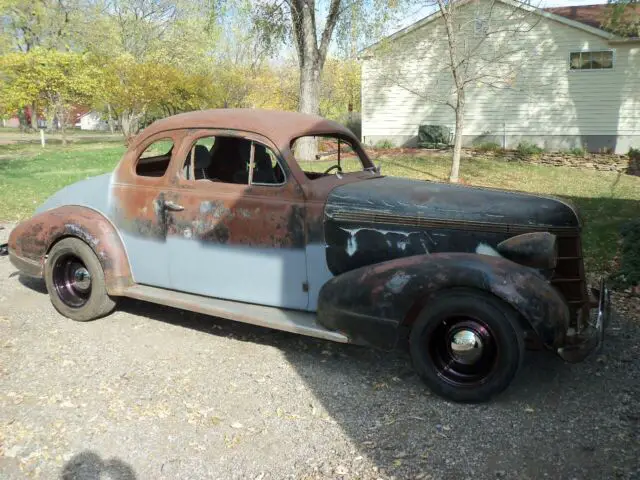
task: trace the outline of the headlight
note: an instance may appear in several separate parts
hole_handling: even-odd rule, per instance
[[[535,232],[514,236],[498,244],[496,248],[499,253],[505,257],[517,263],[534,268],[544,270],[555,269],[557,261],[557,245],[556,236],[547,232]]]

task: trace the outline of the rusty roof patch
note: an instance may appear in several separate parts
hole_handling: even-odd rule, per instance
[[[133,143],[136,144],[148,136],[163,131],[178,129],[206,128],[250,131],[267,137],[280,147],[287,145],[295,138],[306,135],[335,134],[341,135],[357,141],[353,133],[344,126],[336,122],[318,116],[286,111],[251,109],[212,109],[183,113],[156,121],[142,131]]]

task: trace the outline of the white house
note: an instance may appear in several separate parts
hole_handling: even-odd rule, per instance
[[[98,130],[103,131],[109,128],[108,124],[97,111],[88,111],[80,116],[75,126],[80,128],[82,130]]]
[[[567,7],[543,10],[510,0],[460,0],[458,26],[465,32],[459,47],[475,53],[468,56],[471,82],[466,93],[465,122],[462,130],[464,144],[491,141],[513,148],[523,141],[530,141],[550,150],[580,147],[593,151],[608,150],[626,154],[630,146],[640,147],[640,38],[627,38],[612,34],[600,28],[607,6]],[[419,124],[443,125],[454,128],[454,110],[444,103],[452,100],[452,75],[447,63],[449,54],[444,21],[440,13],[435,13],[368,48],[362,53],[362,136],[365,143],[373,145],[382,140],[389,140],[398,145],[415,145]]]

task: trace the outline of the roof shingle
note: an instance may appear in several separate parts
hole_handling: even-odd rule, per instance
[[[596,28],[603,29],[611,10],[611,5],[605,4],[597,4],[595,5],[573,6],[544,8],[544,11],[570,19],[590,26]],[[634,10],[637,15],[640,15],[640,4],[635,5],[628,5],[627,8],[630,13]]]

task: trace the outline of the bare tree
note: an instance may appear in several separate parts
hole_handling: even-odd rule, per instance
[[[297,53],[300,77],[299,112],[318,115],[320,101],[321,77],[331,42],[336,36],[337,27],[343,22],[349,22],[351,28],[338,31],[338,35],[347,33],[369,41],[395,14],[402,12],[402,6],[406,1],[393,0],[372,2],[365,0],[280,0],[255,2],[255,24],[262,37],[264,43],[275,49],[283,41],[291,40]],[[315,145],[310,142],[302,143],[297,153],[301,158],[310,159],[315,155]],[[354,18],[358,23],[358,29],[353,24]]]
[[[449,181],[455,183],[459,181],[460,160],[465,122],[465,110],[470,89],[480,87],[495,89],[513,88],[514,82],[524,64],[522,56],[524,48],[516,38],[534,29],[541,18],[534,13],[534,7],[518,2],[491,0],[472,1],[466,0],[429,0],[423,4],[436,8],[433,21],[438,22],[442,29],[441,42],[430,46],[430,55],[438,60],[438,68],[428,71],[429,81],[417,77],[405,69],[406,55],[399,53],[405,49],[407,40],[398,44],[392,39],[379,45],[378,51],[385,63],[384,74],[389,83],[398,86],[427,102],[448,105],[453,111],[455,120],[454,143]]]

